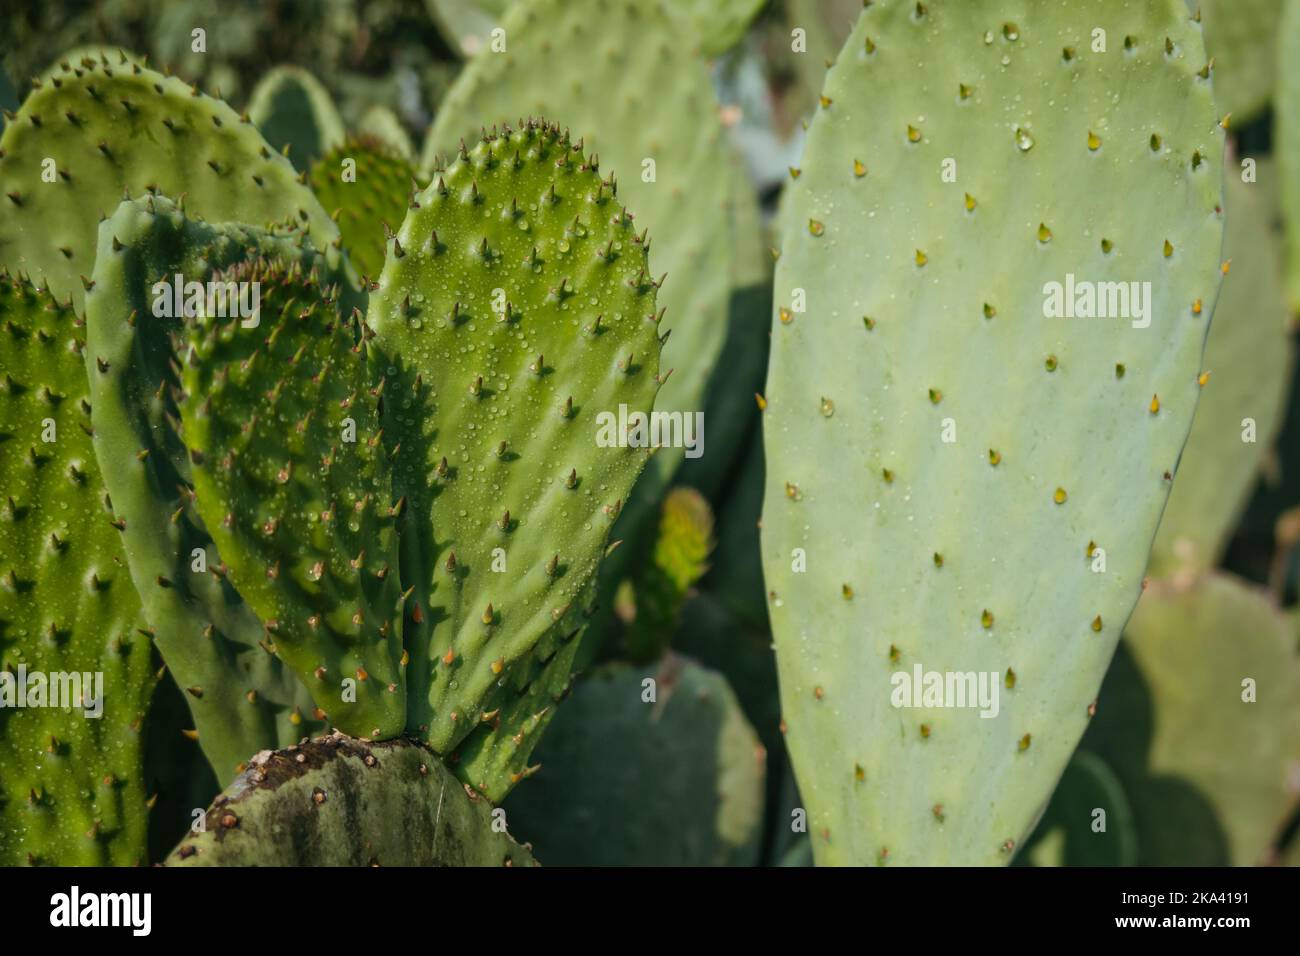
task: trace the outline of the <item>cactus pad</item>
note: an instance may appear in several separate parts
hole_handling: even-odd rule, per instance
[[[1235,170],[1226,175],[1225,278],[1203,358],[1206,380],[1179,469],[1153,548],[1150,571],[1158,575],[1183,564],[1205,569],[1216,567],[1259,476],[1263,461],[1280,427],[1293,366],[1289,316],[1282,287],[1278,235],[1271,224],[1274,165],[1260,162],[1258,183],[1244,184]]]
[[[434,175],[392,242],[368,315],[380,353],[386,356],[385,437],[396,444],[394,491],[409,501],[401,543],[403,585],[415,588],[407,619],[411,727],[443,754],[509,700],[516,668],[531,669],[538,641],[573,609],[600,560],[610,526],[646,458],[644,447],[601,447],[601,414],[648,413],[658,386],[659,330],[645,244],[593,160],[553,127],[530,123],[477,144]]]
[[[767,467],[762,548],[789,745],[819,863],[996,864],[1009,861],[1048,799],[1089,719],[1089,708],[1141,586],[1149,551],[1200,393],[1201,354],[1220,281],[1222,132],[1215,113],[1200,32],[1177,0],[1138,5],[1112,0],[1045,5],[1020,2],[918,3],[880,0],[864,9],[827,80],[783,219],[764,425]],[[1107,306],[1112,317],[1048,317],[1051,285],[1084,282],[1150,282],[1149,327],[1135,309]],[[995,717],[957,699],[954,680],[965,675],[1001,692]],[[940,686],[909,708],[894,678],[912,681],[916,669],[940,675]],[[1108,53],[1091,52],[1103,29]]]
[[[0,764],[4,769],[0,798],[0,864],[133,865],[144,862],[148,816],[143,785],[142,724],[155,678],[139,600],[129,575],[119,531],[92,448],[90,412],[83,359],[84,325],[73,312],[24,282],[0,274],[0,486]]]
[[[673,330],[661,362],[672,371],[657,399],[656,409],[692,413],[703,410],[706,386],[725,339],[733,253],[731,208],[733,167],[706,66],[695,51],[694,37],[659,0],[523,0],[512,5],[502,23],[508,37],[508,51],[474,58],[449,92],[425,143],[421,172],[430,173],[437,154],[452,155],[459,143],[476,141],[482,128],[543,114],[556,120],[616,178],[620,197],[635,214],[637,232],[648,231],[653,244],[656,275],[669,277],[658,299],[666,314],[661,331]],[[680,447],[666,447],[652,459],[629,507],[629,526],[639,512],[649,516],[684,456]]]
[[[250,97],[247,111],[250,119],[273,148],[284,153],[299,170],[307,170],[324,155],[341,144],[345,135],[344,124],[328,91],[311,73],[298,67],[281,66],[271,69],[257,84]]]
[[[97,225],[123,198],[157,191],[173,196],[184,194],[188,210],[216,221],[240,221],[258,225],[289,219],[308,230],[319,249],[336,240],[338,231],[286,160],[272,151],[252,125],[224,103],[197,92],[179,79],[160,75],[129,60],[110,65],[89,59],[41,82],[0,137],[0,200],[6,209],[0,221],[0,265],[45,284],[62,301],[71,296],[79,310],[94,263]]]
[[[101,227],[93,286],[87,300],[87,372],[90,378],[97,455],[120,520],[127,556],[159,649],[189,701],[202,746],[222,784],[228,783],[251,753],[298,739],[314,727],[312,697],[269,650],[262,622],[221,574],[222,559],[193,503],[189,455],[176,433],[178,414],[171,393],[179,384],[171,335],[180,330],[180,320],[154,317],[152,286],[158,279],[179,273],[191,280],[206,281],[210,273],[258,255],[275,257],[310,274],[314,269],[328,273],[322,257],[303,245],[301,234],[271,235],[250,227],[214,226],[187,218],[169,199],[151,198],[123,203]]]
[[[173,866],[494,866],[535,865],[529,852],[510,837],[487,802],[462,785],[428,749],[406,740],[369,744],[336,733],[278,751],[258,753],[249,767],[209,808],[203,833],[187,835],[166,862]]]
[[[399,575],[391,475],[379,425],[378,390],[371,387],[359,313],[343,322],[328,288],[322,289],[318,277],[264,258],[211,273],[213,282],[258,282],[262,298],[260,325],[250,330],[239,317],[196,321],[183,354],[182,436],[191,454],[198,511],[228,566],[232,583],[265,624],[279,656],[294,669],[334,727],[359,736],[380,739],[397,735],[405,726]]]

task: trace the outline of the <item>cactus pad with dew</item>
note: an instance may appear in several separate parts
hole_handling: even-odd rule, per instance
[[[538,641],[574,607],[602,557],[606,536],[648,455],[635,432],[619,435],[618,417],[649,413],[658,388],[659,316],[643,238],[593,159],[553,126],[532,122],[477,143],[436,172],[393,239],[368,312],[385,378],[385,439],[395,444],[394,491],[408,500],[401,543],[404,587],[415,587],[406,618],[411,728],[444,754],[511,698],[515,668],[532,668]]]
[[[122,199],[154,192],[184,197],[188,211],[215,221],[238,221],[259,225],[288,219],[307,230],[319,250],[337,240],[337,229],[286,160],[271,150],[251,123],[223,102],[200,93],[178,79],[146,69],[123,54],[117,60],[87,58],[41,81],[0,137],[0,201],[6,209],[0,220],[0,266],[29,275],[63,301],[70,296],[79,310],[94,266],[98,223],[115,210]]]
[[[0,763],[5,767],[0,792],[0,864],[135,865],[145,861],[148,812],[143,780],[142,725],[155,680],[150,643],[125,558],[119,520],[106,493],[92,445],[90,407],[83,359],[84,325],[72,310],[25,282],[0,273],[0,540]]]
[[[656,402],[656,409],[691,414],[703,410],[705,390],[725,340],[733,256],[733,165],[708,74],[690,30],[659,0],[524,0],[511,6],[503,21],[508,51],[476,57],[465,69],[446,98],[425,143],[421,172],[430,173],[437,155],[452,155],[461,141],[474,142],[482,129],[532,116],[551,116],[615,177],[620,198],[635,215],[635,230],[649,232],[657,277],[667,275],[658,303],[665,311],[662,332],[672,330],[664,348],[663,368],[672,370]],[[648,519],[683,457],[682,447],[665,447],[655,454],[629,505],[625,529]]]
[[[379,384],[372,386],[360,312],[344,320],[329,288],[297,266],[257,257],[209,274],[214,282],[258,283],[261,295],[260,324],[250,329],[241,317],[194,319],[177,357],[183,367],[180,406],[183,439],[189,450],[198,511],[229,568],[231,582],[263,622],[277,654],[291,666],[333,726],[358,736],[381,739],[397,735],[405,726],[405,680],[402,672],[401,599],[391,473],[379,422]]]
[[[170,199],[151,197],[123,203],[101,227],[93,284],[87,300],[87,362],[98,458],[123,529],[127,558],[161,654],[187,696],[201,744],[222,784],[229,782],[252,752],[296,740],[316,726],[312,696],[270,651],[263,624],[222,572],[223,560],[194,504],[190,457],[178,434],[179,416],[173,390],[180,385],[173,335],[181,330],[181,319],[155,317],[153,287],[160,278],[179,275],[205,282],[211,273],[252,257],[271,256],[308,274],[331,275],[322,258],[296,233],[269,234],[251,227],[212,225],[188,218]]]
[[[503,813],[460,783],[429,749],[408,740],[369,743],[335,733],[276,751],[256,754],[247,770],[213,803],[206,816],[204,832],[187,834],[165,863],[169,866],[535,866],[528,849],[516,843],[505,829]]]
[[[880,0],[864,10],[827,79],[783,220],[764,425],[767,471],[762,548],[789,745],[819,864],[995,864],[1008,862],[1042,810],[1089,720],[1089,708],[1140,589],[1147,558],[1200,392],[1201,355],[1220,280],[1222,143],[1200,31],[1177,0],[1138,5],[1112,0],[1047,5],[1024,2],[916,3]],[[1109,294],[1110,283],[1150,282],[1148,311]],[[973,700],[980,683],[999,694],[997,712]],[[1069,314],[1054,307],[1076,280]],[[926,688],[910,700],[917,668]]]

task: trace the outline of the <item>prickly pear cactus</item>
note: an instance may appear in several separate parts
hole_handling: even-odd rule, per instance
[[[405,740],[374,744],[335,734],[254,756],[249,768],[213,803],[204,820],[204,832],[188,834],[166,861],[171,866],[504,866],[535,865],[528,849],[516,843],[505,829],[504,816],[462,783],[426,747]]]
[[[91,421],[83,359],[84,325],[73,312],[24,282],[0,273],[0,478],[0,763],[4,768],[0,797],[0,864],[133,865],[144,862],[148,813],[143,782],[142,725],[155,680],[141,607],[126,564],[117,517],[110,506],[91,444]]]
[[[446,98],[425,143],[421,172],[430,173],[437,155],[452,155],[461,141],[474,142],[483,128],[532,116],[551,116],[617,177],[620,198],[635,212],[637,232],[649,231],[657,276],[668,276],[658,302],[665,311],[662,332],[673,331],[662,356],[664,369],[673,369],[658,397],[656,409],[691,414],[703,410],[705,389],[726,337],[732,237],[733,168],[708,74],[690,31],[660,0],[523,0],[512,5],[503,21],[508,52],[477,57],[465,69]],[[665,447],[655,455],[637,487],[624,528],[633,528],[639,515],[649,516],[683,458],[681,447]]]
[[[39,83],[0,137],[0,198],[6,210],[0,220],[0,265],[47,285],[62,302],[70,296],[80,310],[95,261],[98,221],[112,213],[124,196],[137,197],[156,191],[172,196],[184,195],[188,211],[214,220],[260,224],[289,219],[307,230],[320,250],[337,239],[337,229],[286,160],[271,150],[250,122],[221,101],[205,96],[175,77],[165,77],[130,61],[107,65],[101,60],[80,61]]]
[[[381,739],[397,735],[405,726],[405,686],[401,632],[401,598],[395,525],[400,507],[393,504],[391,474],[379,422],[379,387],[372,388],[360,313],[345,322],[328,288],[321,288],[319,278],[270,259],[244,261],[210,275],[215,282],[258,284],[262,311],[254,330],[243,317],[198,319],[190,326],[182,353],[181,435],[189,450],[198,511],[228,566],[231,582],[262,620],[278,655],[291,666],[333,726],[359,736]]]
[[[755,865],[761,833],[765,753],[724,677],[687,659],[669,655],[652,669],[623,663],[605,667],[578,681],[538,751],[541,770],[506,803],[506,812],[515,832],[526,833],[542,862],[560,866],[593,865],[707,866]],[[650,700],[647,680],[655,682]]]
[[[344,124],[328,91],[310,72],[294,66],[278,66],[265,74],[254,89],[249,100],[247,112],[250,119],[273,148],[287,155],[296,168],[305,171],[330,151],[342,144],[345,136]]]
[[[92,289],[87,298],[87,356],[97,453],[119,519],[128,559],[160,652],[186,694],[202,746],[223,786],[235,776],[251,753],[297,739],[319,725],[312,697],[271,652],[263,623],[222,572],[223,560],[194,504],[190,455],[178,436],[179,414],[173,394],[180,383],[172,336],[181,330],[182,319],[154,316],[154,281],[179,274],[189,281],[206,281],[212,272],[263,254],[295,265],[305,273],[330,274],[321,256],[303,245],[302,235],[271,235],[250,227],[209,225],[186,217],[172,202],[160,196],[123,203],[101,227]]]
[[[1259,478],[1260,469],[1281,425],[1294,362],[1290,340],[1290,319],[1283,294],[1277,232],[1272,227],[1275,166],[1261,161],[1256,183],[1242,183],[1239,170],[1228,164],[1225,198],[1226,223],[1224,261],[1227,270],[1204,354],[1205,383],[1180,466],[1152,551],[1150,573],[1163,574],[1179,566],[1206,569],[1216,566]]]
[[[764,428],[767,468],[762,547],[789,744],[819,863],[996,864],[1009,861],[1048,799],[1086,724],[1107,663],[1139,593],[1148,554],[1197,402],[1202,349],[1220,283],[1222,141],[1200,31],[1177,0],[1138,5],[1112,0],[1046,5],[1021,2],[915,3],[883,0],[865,8],[827,79],[781,234]],[[1053,317],[1053,286],[1075,283],[1071,314],[1088,313],[1083,290],[1107,282],[1149,282],[1148,310],[1104,304],[1112,317]],[[952,679],[964,675],[999,692],[999,707],[959,706]],[[916,670],[939,675],[916,707],[907,707]]]
[[[321,204],[335,215],[343,241],[353,263],[363,276],[377,277],[383,266],[387,239],[406,214],[411,195],[415,189],[415,172],[409,161],[386,144],[372,138],[353,138],[333,149],[312,166],[309,181]]]
[[[635,433],[623,433],[617,418],[650,411],[658,386],[659,316],[643,238],[592,157],[550,125],[531,123],[476,144],[436,172],[393,240],[368,312],[385,378],[385,440],[395,443],[394,492],[408,500],[401,543],[403,586],[414,587],[406,618],[410,728],[445,754],[481,723],[495,721],[514,695],[518,675],[546,657],[544,635],[576,610],[601,557],[608,531],[647,456]]]

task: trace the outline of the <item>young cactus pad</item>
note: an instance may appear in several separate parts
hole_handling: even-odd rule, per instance
[[[329,289],[321,287],[319,278],[273,260],[255,259],[212,274],[217,283],[258,283],[262,309],[256,329],[241,317],[197,319],[188,328],[188,347],[183,354],[182,436],[190,452],[198,510],[228,566],[232,583],[263,621],[279,656],[295,670],[333,726],[355,735],[380,739],[397,735],[406,726],[396,525],[389,463],[379,424],[378,387],[372,389],[359,312],[344,322]]]
[[[0,137],[0,265],[40,282],[62,301],[71,296],[80,310],[95,261],[96,227],[125,198],[155,192],[184,197],[189,212],[217,221],[238,221],[258,225],[289,219],[308,231],[320,250],[337,239],[337,229],[285,158],[273,152],[252,125],[223,102],[201,94],[180,80],[147,69],[122,55],[117,63],[88,58],[40,82]]]
[[[1201,354],[1220,283],[1222,132],[1199,30],[1179,0],[1139,4],[1110,0],[1049,4],[881,0],[866,7],[827,79],[781,234],[764,427],[767,462],[762,548],[789,745],[819,863],[994,864],[1009,861],[1043,808],[1081,734],[1116,641],[1138,597],[1148,553],[1200,392]],[[1089,319],[1083,289],[1105,282],[1140,283],[1127,308]],[[1053,283],[1072,285],[1070,317],[1053,317]],[[988,706],[973,700],[982,681]]]
[[[142,724],[155,679],[140,601],[130,579],[119,529],[92,449],[90,410],[83,359],[84,325],[73,312],[24,282],[0,273],[0,552],[0,766],[0,865],[135,865],[144,861],[148,814],[143,783]]]
[[[535,865],[529,851],[515,842],[502,826],[503,815],[459,782],[428,748],[406,740],[371,744],[336,733],[277,751],[257,754],[246,772],[215,800],[205,818],[204,832],[188,834],[166,861],[166,866],[496,866]]]
[[[706,66],[690,31],[660,0],[519,0],[500,23],[507,36],[508,52],[475,57],[449,92],[425,141],[422,171],[429,173],[438,154],[450,155],[461,141],[472,142],[482,128],[528,116],[549,116],[560,122],[616,178],[620,196],[635,215],[636,231],[650,233],[657,277],[668,276],[658,300],[665,313],[661,334],[672,329],[663,354],[663,368],[672,370],[656,402],[657,410],[693,414],[704,408],[705,390],[726,338],[733,241],[732,187],[735,171]],[[646,468],[623,527],[631,527],[654,508],[684,456],[680,443],[659,450]]]
[[[154,316],[154,282],[179,273],[189,281],[206,282],[210,271],[227,268],[247,257],[270,256],[306,272],[330,275],[322,258],[297,233],[271,234],[251,227],[214,225],[187,218],[175,204],[160,196],[122,203],[101,226],[92,288],[87,297],[87,357],[97,454],[118,516],[131,572],[163,658],[187,696],[201,744],[223,786],[229,782],[252,753],[299,739],[312,729],[313,698],[269,651],[263,623],[220,572],[223,561],[193,503],[190,455],[177,434],[179,417],[172,394],[179,381],[172,336],[182,329],[182,319]]]
[[[410,726],[443,754],[509,699],[513,668],[530,666],[535,644],[571,610],[599,563],[609,529],[648,455],[635,433],[621,433],[618,417],[649,413],[658,387],[659,329],[644,241],[592,159],[553,126],[531,122],[475,144],[434,175],[393,240],[368,312],[387,382],[384,398],[385,439],[395,443],[394,492],[409,501],[401,543],[403,586],[416,588],[406,607]]]

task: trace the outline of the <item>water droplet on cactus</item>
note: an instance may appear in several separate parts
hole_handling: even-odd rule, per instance
[[[1019,149],[1024,152],[1030,151],[1035,146],[1035,139],[1027,130],[1022,127],[1017,127],[1015,131],[1015,137],[1016,143]]]

